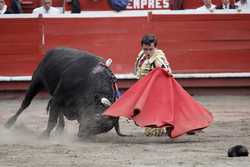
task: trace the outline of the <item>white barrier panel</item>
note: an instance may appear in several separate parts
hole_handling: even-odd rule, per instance
[[[187,73],[183,74],[179,73],[177,74],[173,74],[174,78],[181,79],[191,79],[195,78],[199,79],[220,78],[250,78],[250,73],[246,72],[247,73],[242,72],[244,73]],[[0,82],[4,82],[21,81],[31,81],[32,76],[0,76]],[[130,74],[115,74],[115,76],[119,79],[136,79],[136,76],[132,73],[128,73]]]

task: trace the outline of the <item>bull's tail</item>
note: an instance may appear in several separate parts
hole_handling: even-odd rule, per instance
[[[42,83],[38,80],[34,78],[34,80],[33,78],[31,84],[26,93],[24,100],[22,102],[21,106],[18,110],[15,115],[14,115],[10,118],[8,120],[5,124],[4,126],[7,128],[11,128],[14,124],[16,121],[18,117],[23,111],[23,110],[29,106],[31,102],[35,95],[37,95],[37,93],[43,89],[43,87]]]

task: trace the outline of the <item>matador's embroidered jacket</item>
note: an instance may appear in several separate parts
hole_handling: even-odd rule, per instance
[[[143,77],[149,73],[153,68],[158,67],[162,67],[169,68],[169,64],[163,51],[159,49],[155,49],[155,51],[153,55],[151,56],[147,56],[143,53],[143,49],[142,52],[141,50],[137,57],[135,67],[135,71],[136,75],[139,79]]]

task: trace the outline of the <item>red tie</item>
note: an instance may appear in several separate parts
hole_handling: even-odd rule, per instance
[[[140,60],[139,65],[140,68],[146,59],[146,56],[145,56]]]

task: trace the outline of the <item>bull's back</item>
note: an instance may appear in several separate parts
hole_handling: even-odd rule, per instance
[[[87,52],[81,51],[76,49],[66,48],[58,48],[48,51],[44,58],[41,62],[38,68],[39,74],[40,75],[45,88],[52,94],[56,88],[61,78],[67,69],[71,67],[72,66],[77,66],[77,64],[81,64],[82,65],[75,68],[75,73],[73,70],[72,73],[72,81],[74,78],[74,74],[75,76],[79,75],[79,71],[82,71],[86,67],[90,68],[95,66],[101,59]]]

